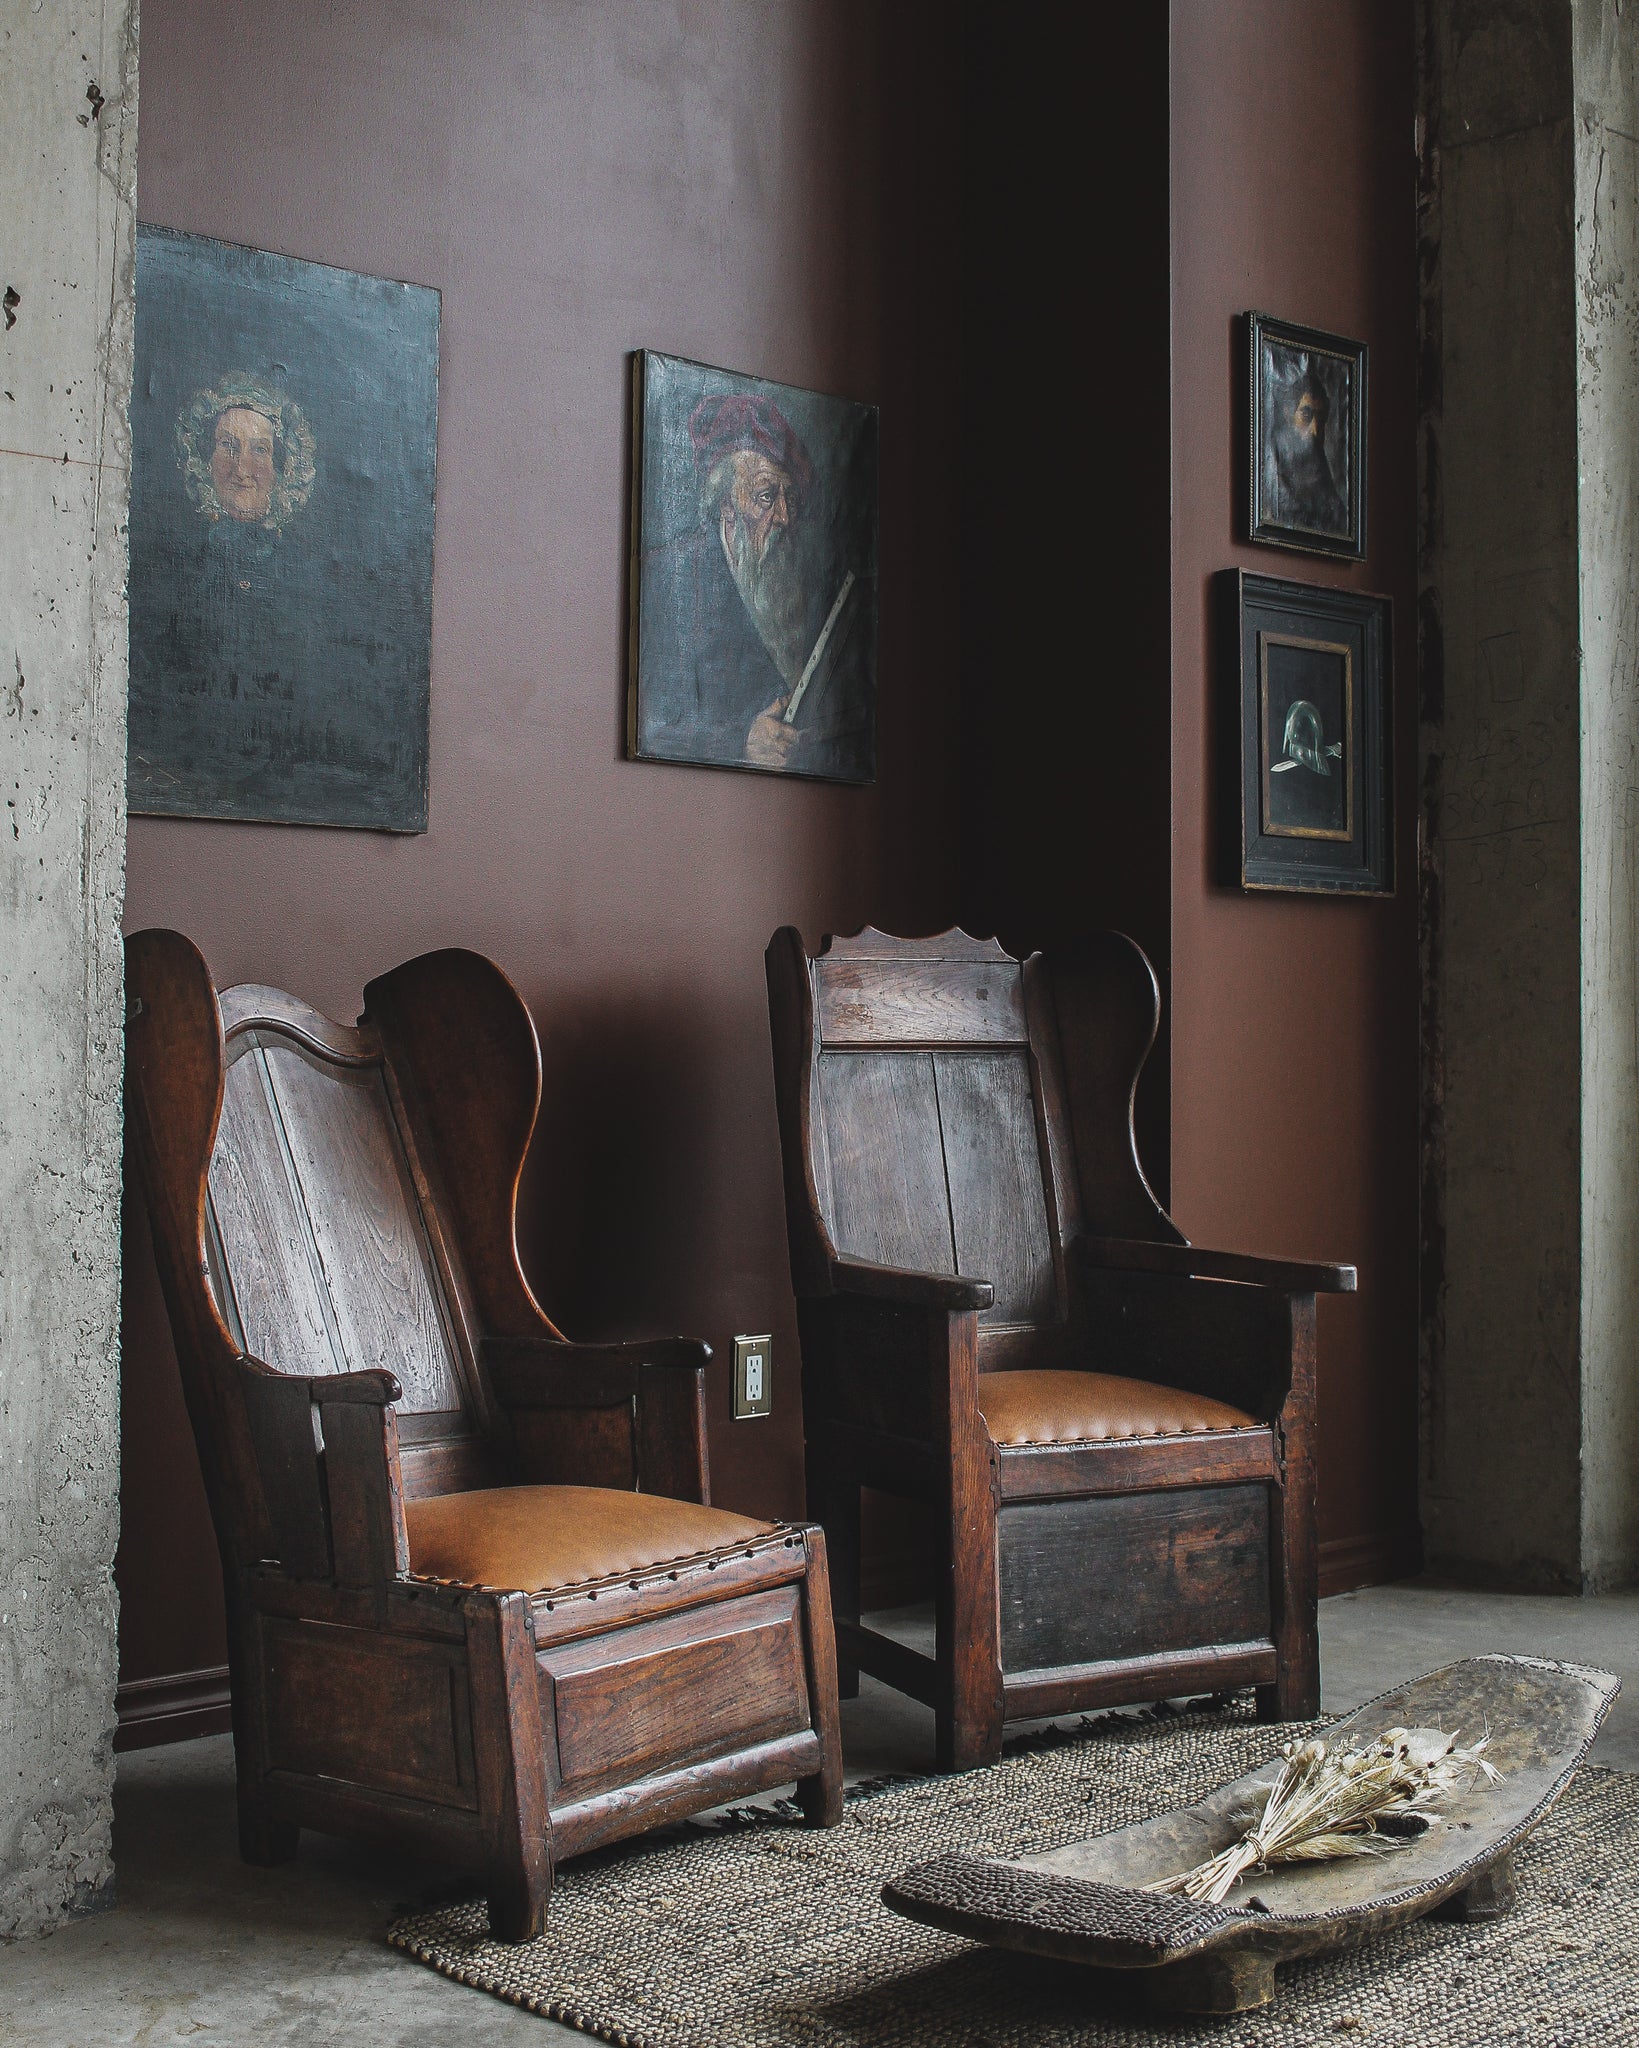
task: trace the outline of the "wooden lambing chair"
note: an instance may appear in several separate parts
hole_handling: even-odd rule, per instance
[[[792,1270],[802,1350],[809,1511],[828,1532],[842,1692],[856,1692],[859,1667],[935,1708],[940,1766],[961,1769],[997,1759],[1004,1721],[1252,1684],[1265,1719],[1313,1716],[1319,1704],[1313,1461],[1316,1292],[1353,1290],[1354,1269],[1213,1252],[1189,1245],[1152,1196],[1136,1154],[1131,1102],[1160,1014],[1155,976],[1139,948],[1113,932],[1026,961],[959,931],[916,941],[865,930],[808,956],[796,929],[780,930],[766,956]],[[925,1502],[936,1530],[936,1655],[931,1659],[859,1623],[860,1486]]]
[[[241,1850],[255,1864],[292,1856],[301,1826],[393,1842],[480,1874],[497,1936],[518,1941],[541,1931],[555,1861],[707,1806],[794,1780],[811,1823],[840,1818],[841,1770],[825,1548],[819,1529],[759,1521],[709,1507],[702,1344],[682,1338],[591,1346],[567,1342],[538,1306],[517,1260],[516,1189],[540,1102],[540,1051],[527,1007],[498,967],[469,951],[434,952],[370,983],[359,1027],[341,1027],[280,990],[246,985],[217,992],[201,954],[178,933],[154,930],[127,943],[129,1125],[226,1577]]]

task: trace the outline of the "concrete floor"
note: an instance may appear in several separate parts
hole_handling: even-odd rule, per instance
[[[304,2048],[358,2042],[374,2048],[585,2047],[587,2038],[454,1984],[386,1949],[381,1936],[396,1913],[447,1885],[447,1873],[307,1834],[296,1862],[271,1872],[241,1865],[235,1847],[231,1745],[225,1736],[126,1755],[120,1761],[116,1799],[117,1908],[40,1940],[0,1947],[0,2041],[10,2048]],[[1494,1649],[1565,1658],[1615,1670],[1627,1688],[1598,1740],[1595,1760],[1639,1771],[1639,1594],[1581,1600],[1472,1594],[1413,1583],[1341,1596],[1321,1605],[1324,1704],[1344,1711],[1397,1682],[1465,1654]],[[859,1699],[844,1706],[849,1774],[929,1768],[932,1758],[931,1714],[866,1679]],[[917,1633],[921,1616],[895,1616],[895,1633]]]

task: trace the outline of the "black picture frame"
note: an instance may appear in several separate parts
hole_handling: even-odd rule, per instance
[[[1366,554],[1368,345],[1251,311],[1245,315],[1247,539],[1255,543],[1350,560],[1362,560]]]
[[[878,507],[878,414],[876,406],[796,388],[645,349],[631,358],[631,484],[626,752],[627,757],[868,785],[876,774]]]
[[[1233,569],[1220,572],[1218,583],[1225,764],[1225,879],[1247,890],[1388,896],[1394,893],[1391,681],[1392,605],[1384,596],[1327,588]]]

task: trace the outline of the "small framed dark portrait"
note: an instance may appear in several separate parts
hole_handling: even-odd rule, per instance
[[[878,420],[877,409],[646,351],[633,359],[633,462],[627,751],[635,759],[695,763],[857,783],[875,778]]]
[[[1366,474],[1367,345],[1276,320],[1257,312],[1247,314],[1249,540],[1349,559],[1363,559],[1366,547]]]
[[[1369,894],[1392,894],[1392,762],[1389,676],[1390,601],[1382,597],[1324,588],[1231,570],[1219,576],[1226,762],[1226,826],[1228,877],[1246,888]]]
[[[423,832],[427,826],[429,687],[440,300],[438,292],[145,225],[138,230],[134,385],[131,406],[129,809],[135,813]]]

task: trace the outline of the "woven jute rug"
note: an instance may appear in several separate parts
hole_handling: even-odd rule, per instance
[[[948,1851],[1003,1855],[1043,1850],[1183,1804],[1264,1761],[1292,1732],[1254,1724],[1249,1699],[1215,1709],[1104,1719],[1029,1739],[994,1768],[952,1778],[917,1780],[853,1797],[838,1829],[810,1832],[789,1812],[743,1810],[724,1825],[671,1830],[567,1865],[559,1872],[545,1936],[519,1948],[491,1942],[481,1899],[414,1913],[390,1929],[391,1943],[454,1979],[628,2048],[1170,2048],[1206,2040],[1273,2048],[1339,2041],[1447,2048],[1574,2048],[1639,2041],[1639,1775],[1586,1767],[1518,1858],[1519,1898],[1513,1914],[1486,1927],[1423,1921],[1347,1955],[1283,1967],[1274,2006],[1227,2021],[1150,2018],[1121,1977],[992,1951],[902,1919],[879,1903],[880,1886],[914,1862]]]

